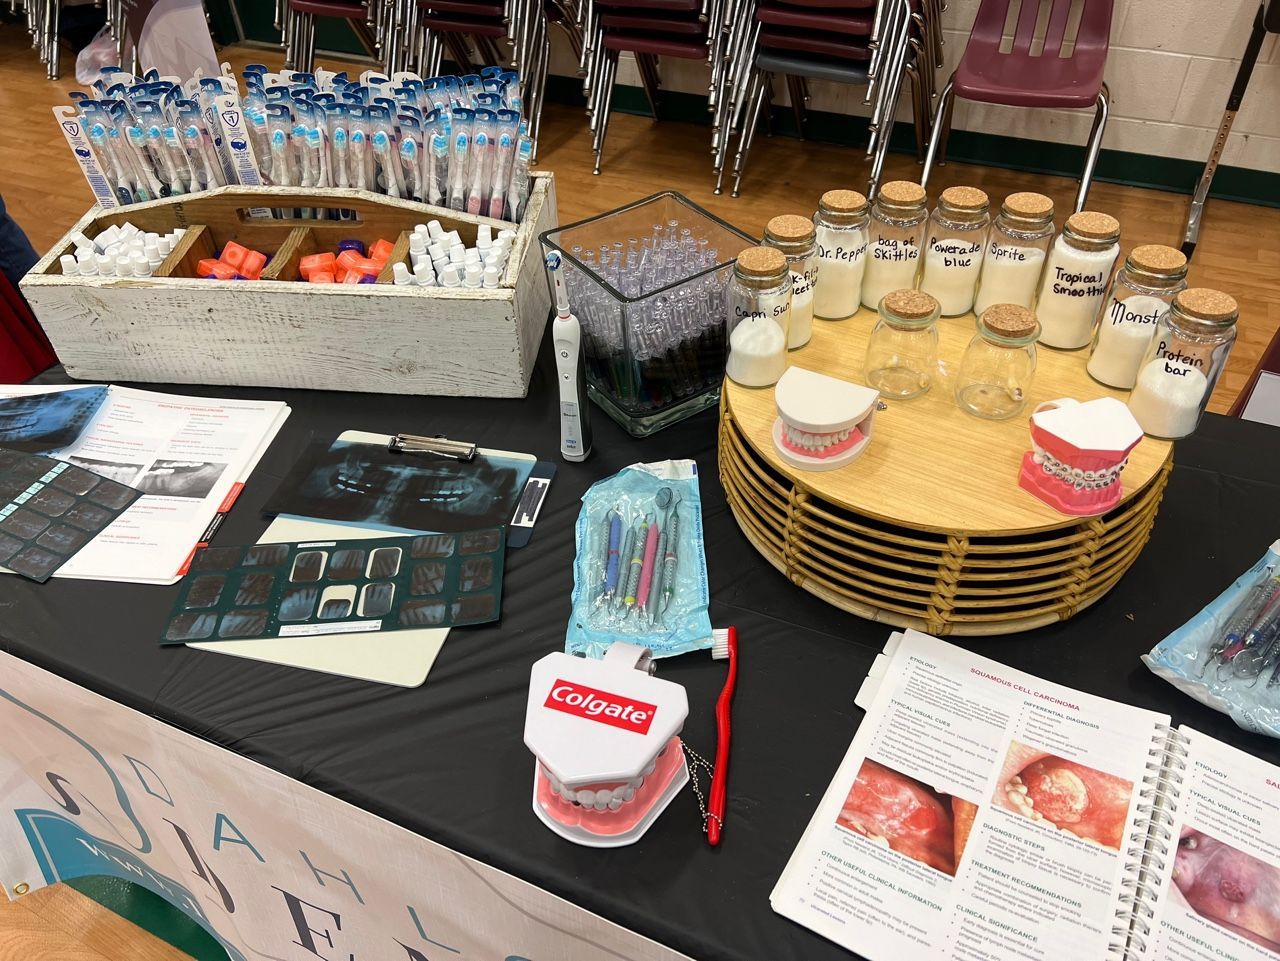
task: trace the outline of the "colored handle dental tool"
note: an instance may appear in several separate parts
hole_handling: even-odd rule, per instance
[[[628,571],[627,587],[623,605],[629,609],[635,605],[638,586],[643,566],[643,555],[649,524],[647,520],[641,520],[635,535]]]
[[[674,592],[674,577],[678,559],[677,555],[679,523],[678,506],[671,511],[668,527],[666,549],[663,560],[662,583],[662,613],[667,610]]]
[[[653,582],[659,532],[659,526],[656,522],[648,526],[645,542],[643,561],[637,594],[637,601],[639,608],[643,611],[647,605],[651,586]]]
[[[629,563],[632,552],[635,535],[634,527],[628,526],[624,532],[620,554],[620,563]],[[625,589],[624,571],[619,570],[619,587],[623,589],[616,589],[613,598],[616,606],[621,606]]]
[[[658,575],[650,578],[651,586],[646,595],[647,599],[644,608],[651,622],[658,610],[660,598],[662,578],[660,572]],[[654,567],[661,563],[665,554],[668,531],[669,518],[665,518],[660,526],[654,558]]]
[[[611,511],[610,516],[603,599],[612,598],[617,589],[620,563],[621,517],[616,511]]]

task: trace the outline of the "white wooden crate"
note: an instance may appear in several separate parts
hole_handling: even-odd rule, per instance
[[[390,265],[376,285],[316,285],[289,280],[219,281],[194,277],[195,261],[230,239],[275,255],[268,271],[295,277],[300,242],[315,244],[301,251],[334,249],[338,240],[351,235],[369,242],[382,236],[398,244],[392,260],[403,259],[412,226],[436,218],[473,245],[477,226],[511,227],[504,222],[349,189],[307,189],[309,206],[356,210],[360,221],[264,220],[247,215],[249,209],[305,207],[298,189],[226,187],[205,194],[158,200],[110,213],[93,208],[25,277],[20,286],[71,377],[88,380],[263,386],[386,393],[506,397],[524,397],[551,307],[538,235],[558,224],[554,181],[551,173],[535,173],[526,215],[518,230],[506,271],[497,289],[396,287],[390,284]],[[188,226],[188,234],[151,279],[63,277],[58,257],[75,249],[71,237],[77,230],[91,237],[109,225],[127,222],[160,232]],[[209,228],[199,240],[197,224]]]

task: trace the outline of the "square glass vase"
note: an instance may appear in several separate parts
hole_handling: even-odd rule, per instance
[[[725,290],[739,252],[759,242],[675,192],[665,191],[600,215],[540,234],[544,254],[559,253],[572,311],[581,324],[588,396],[632,436],[643,437],[718,403],[727,354]]]

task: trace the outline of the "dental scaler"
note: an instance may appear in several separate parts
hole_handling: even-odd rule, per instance
[[[533,791],[533,811],[546,826],[566,840],[596,848],[618,847],[637,842],[690,779],[679,734],[689,711],[683,686],[651,676],[654,665],[650,649],[616,641],[599,661],[557,652],[543,657],[532,667],[524,736],[525,744],[537,758]]]
[[[553,251],[546,256],[546,267],[552,278],[556,302],[556,315],[552,325],[552,338],[555,351],[558,376],[561,435],[561,453],[566,461],[583,462],[590,455],[592,443],[587,405],[584,360],[581,348],[581,328],[577,317],[571,313],[560,254]]]

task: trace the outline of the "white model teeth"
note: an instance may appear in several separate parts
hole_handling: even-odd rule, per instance
[[[612,788],[587,788],[575,789],[564,786],[544,767],[542,772],[551,790],[566,802],[597,811],[617,811],[625,804],[633,801],[638,790],[642,788],[648,776],[652,774],[656,768],[656,762],[648,767],[644,775]]]
[[[784,425],[785,435],[788,441],[794,446],[810,450],[821,451],[847,440],[850,434],[850,429],[826,433],[814,433],[802,431],[789,425]]]

